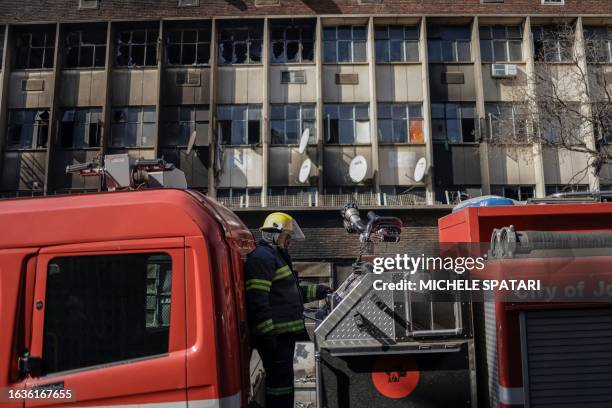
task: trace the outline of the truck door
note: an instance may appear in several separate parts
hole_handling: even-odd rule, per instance
[[[41,397],[26,400],[26,407],[49,407],[70,403],[78,405],[105,405],[138,406],[149,403],[159,406],[186,407],[185,387],[186,383],[185,366],[186,345],[185,326],[185,275],[184,271],[185,247],[183,238],[156,239],[48,247],[41,250],[37,262],[34,296],[31,355],[42,359],[40,373],[32,375],[25,386],[29,390],[38,390]],[[43,390],[52,396],[43,397]]]

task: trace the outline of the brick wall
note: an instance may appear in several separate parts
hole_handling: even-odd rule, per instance
[[[348,234],[343,228],[338,209],[325,211],[289,211],[299,223],[307,239],[301,242],[294,242],[291,248],[292,257],[296,260],[330,262],[351,262],[359,254],[359,243],[357,234]],[[403,222],[404,226],[400,244],[380,244],[378,248],[382,253],[404,253],[419,255],[438,240],[437,227],[437,219],[449,213],[449,211],[436,209],[426,210],[384,210],[375,210],[378,215],[390,215],[399,217]],[[237,211],[238,215],[253,232],[258,239],[260,233],[256,230],[263,222],[269,211]],[[362,210],[361,215],[364,219],[367,211]]]
[[[192,17],[263,15],[289,15],[344,14],[445,14],[450,15],[475,14],[612,14],[612,0],[566,0],[565,6],[542,6],[540,0],[507,0],[502,4],[481,4],[480,0],[384,0],[379,5],[359,5],[357,0],[281,0],[281,6],[270,6],[254,7],[255,0],[200,0],[200,7],[177,8],[178,0],[101,0],[100,10],[78,10],[78,0],[0,0],[0,23],[50,21],[136,20],[148,19]]]

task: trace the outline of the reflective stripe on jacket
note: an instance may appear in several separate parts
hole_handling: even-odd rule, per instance
[[[300,285],[297,277],[290,266],[290,260],[286,261],[275,248],[264,242],[260,242],[255,250],[248,254],[245,266],[245,284],[247,305],[250,325],[252,332],[257,335],[301,332],[305,330],[303,315],[303,304],[323,298],[325,294],[324,288],[314,284],[306,284]]]

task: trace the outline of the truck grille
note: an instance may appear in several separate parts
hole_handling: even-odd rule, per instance
[[[532,408],[563,407],[587,407],[591,408],[612,406],[612,309],[585,309],[577,310],[531,311],[524,313],[523,360],[528,406]]]

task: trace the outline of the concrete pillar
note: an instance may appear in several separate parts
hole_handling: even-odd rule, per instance
[[[212,18],[211,25],[210,57],[209,66],[210,64],[209,78],[209,123],[208,127],[209,149],[208,189],[208,196],[216,198],[216,189],[215,164],[217,160],[221,160],[223,158],[217,158],[217,144],[218,143],[216,112],[216,91],[217,87],[216,83],[217,65],[217,20]]]
[[[55,145],[57,144],[59,119],[60,115],[59,108],[59,93],[61,78],[62,55],[63,43],[61,40],[62,32],[62,24],[56,24],[54,58],[53,79],[53,89],[51,98],[52,102],[50,109],[49,125],[46,155],[45,177],[43,193],[46,195],[54,190],[52,176]]]
[[[368,54],[369,82],[369,93],[370,109],[369,107],[370,119],[371,146],[372,152],[372,163],[373,185],[375,193],[380,193],[379,157],[379,152],[377,126],[377,100],[376,77],[375,37],[374,36],[375,29],[374,18],[370,17],[368,21],[368,35],[367,39],[368,49],[367,56]]]
[[[420,30],[419,50],[421,59],[422,72],[423,100],[422,115],[423,113],[423,128],[426,152],[426,157],[429,168],[428,174],[424,180],[426,187],[426,205],[433,205],[435,202],[435,194],[433,182],[434,161],[433,158],[433,145],[431,121],[431,105],[429,81],[429,67],[428,58],[427,35],[427,18],[424,16],[421,21]]]
[[[270,48],[269,29],[269,20],[266,16],[264,20],[263,40],[262,49],[263,75],[262,110],[262,132],[261,139],[263,148],[262,151],[262,180],[261,203],[262,207],[267,207],[269,169],[270,153],[269,155],[270,143],[270,122],[269,79],[270,61],[269,52]]]
[[[586,55],[583,24],[582,17],[578,17],[576,22],[574,51],[576,56],[579,70],[584,73],[585,77],[588,78],[588,65]],[[581,84],[585,88],[580,90],[581,100],[581,105],[580,110],[583,117],[592,118],[591,99],[591,93],[589,87],[588,79]],[[581,130],[582,136],[588,149],[592,150],[596,150],[595,134],[592,122],[587,121],[583,121],[583,126]],[[592,191],[600,191],[600,181],[599,176],[595,173],[592,165],[593,161],[593,157],[589,157],[588,162],[589,168],[588,175],[589,189]]]
[[[4,28],[3,52],[1,56],[2,60],[2,66],[0,72],[0,190],[4,187],[1,183],[3,174],[4,149],[6,138],[8,103],[7,99],[8,95],[8,83],[10,75],[10,67],[12,63],[11,50],[9,46],[10,26],[7,24]]]
[[[525,21],[523,40],[523,48],[526,60],[527,88],[527,92],[529,96],[529,104],[528,108],[531,113],[531,119],[528,124],[527,129],[528,135],[533,135],[539,130],[535,128],[536,119],[538,114],[538,108],[535,103],[536,86],[535,79],[535,60],[532,37],[531,20],[528,16]],[[535,189],[535,198],[541,198],[545,197],[545,181],[542,148],[542,144],[537,140],[532,146],[534,167]]]
[[[486,114],[481,52],[480,48],[479,27],[479,19],[477,15],[473,20],[471,37],[474,66],[474,71],[475,81],[477,122],[481,140],[479,147],[479,154],[481,178],[481,183],[482,193],[486,195],[490,194],[490,177],[489,154],[489,148],[485,130],[482,126]]]
[[[316,65],[315,67],[316,99],[316,129],[317,133],[318,181],[318,191],[319,195],[324,194],[324,172],[323,165],[324,143],[323,145],[325,129],[324,130],[325,122],[323,116],[324,112],[322,83],[323,79],[322,66],[323,56],[322,52],[323,30],[321,17],[317,17],[315,41],[315,46],[314,57]]]

